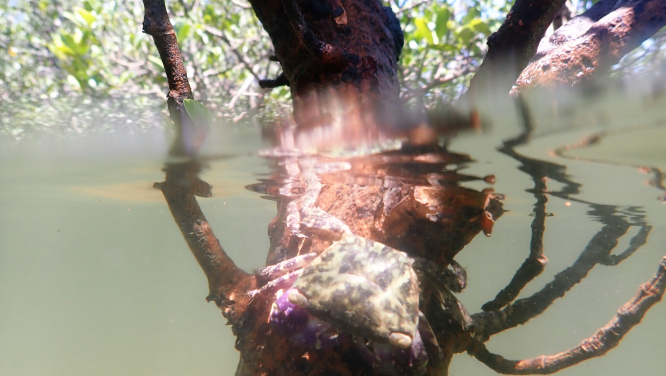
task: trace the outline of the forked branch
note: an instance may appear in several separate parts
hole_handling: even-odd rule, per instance
[[[601,356],[618,345],[624,336],[636,325],[641,321],[645,314],[653,305],[661,300],[666,288],[666,256],[661,261],[655,277],[641,286],[636,296],[621,307],[614,318],[605,326],[597,331],[594,335],[584,340],[577,346],[569,350],[555,355],[538,357],[520,361],[508,360],[499,355],[490,353],[481,341],[476,341],[468,351],[472,355],[492,369],[499,373],[506,374],[550,374],[592,358]]]
[[[483,312],[472,315],[475,330],[478,338],[484,341],[493,335],[508,329],[525,323],[545,311],[555,300],[564,296],[571,288],[582,280],[596,264],[607,263],[613,249],[617,246],[619,238],[626,233],[630,226],[627,222],[615,215],[610,217],[605,225],[591,240],[574,264],[556,275],[553,280],[540,291],[529,297],[521,299],[499,311]],[[640,232],[632,238],[628,251],[633,252],[645,243],[652,226],[643,225]]]

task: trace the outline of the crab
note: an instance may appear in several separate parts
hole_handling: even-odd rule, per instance
[[[436,286],[443,305],[464,328],[471,326],[470,316],[451,291],[460,292],[466,285],[466,276],[463,268],[455,262],[450,263],[453,269],[442,269],[425,260],[410,257],[405,253],[381,243],[356,235],[342,221],[313,205],[322,185],[318,180],[310,180],[302,197],[294,201],[295,207],[287,221],[296,236],[319,236],[334,240],[332,245],[319,254],[310,252],[256,271],[258,280],[268,281],[262,288],[249,293],[253,296],[264,290],[274,291],[275,296],[268,320],[298,341],[319,348],[334,346],[339,335],[352,335],[366,358],[370,360],[401,356],[409,359],[409,367],[424,367],[427,359],[426,352],[439,356],[440,349],[428,321],[419,310],[419,282],[430,281]],[[374,349],[374,357],[368,348]]]

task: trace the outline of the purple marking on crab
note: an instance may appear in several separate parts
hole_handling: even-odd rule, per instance
[[[332,326],[308,313],[306,309],[296,306],[288,300],[288,291],[279,291],[270,314],[270,322],[284,335],[290,336],[292,340],[305,346],[320,349],[332,348],[338,344],[340,336],[348,336],[349,334],[336,332]],[[391,345],[372,342],[366,343],[366,340],[358,336],[354,336],[359,352],[368,363],[388,374],[401,374],[412,373],[419,370],[423,370],[427,364],[428,356],[421,335],[417,330],[413,339],[411,347],[404,349]]]
[[[269,282],[265,285],[259,289],[249,291],[248,294],[251,298],[263,291],[274,291],[278,289],[283,289],[288,288],[293,285],[294,281],[302,274],[303,270],[296,270]]]
[[[275,300],[270,319],[271,323],[275,324],[291,333],[302,330],[306,327],[310,317],[309,313],[304,309],[295,305],[288,300],[286,291],[285,293],[279,292],[279,296]]]
[[[296,306],[288,300],[288,291],[284,292],[279,292],[270,314],[270,320],[271,324],[277,327],[279,331],[285,335],[289,335],[296,342],[309,347],[314,347],[318,349],[324,349],[333,347],[338,344],[338,337],[337,333],[330,333],[331,325],[310,315],[306,309]]]

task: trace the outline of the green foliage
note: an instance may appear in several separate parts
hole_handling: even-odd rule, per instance
[[[61,0],[56,2],[48,0],[0,0],[0,50],[9,52],[0,54],[0,101],[19,102],[54,99],[62,96],[125,97],[147,96],[162,101],[166,92],[166,76],[151,37],[142,33],[143,7],[141,2],[114,0]],[[267,60],[271,48],[270,41],[245,0],[212,0],[204,2],[167,2],[192,88],[216,114],[236,119],[252,108],[259,108],[269,96],[255,84],[247,86],[242,93],[238,92],[247,77],[273,77],[279,73],[279,64]],[[282,96],[275,99],[285,102],[289,97],[282,92]],[[224,40],[213,34],[222,34],[226,36]],[[235,95],[234,106],[229,105]]]
[[[162,103],[166,92],[166,79],[161,62],[150,37],[142,33],[143,7],[140,1],[102,0],[0,0],[0,103],[0,130],[16,129],[17,119],[7,113],[23,114],[34,122],[53,119],[53,111],[34,111],[35,103],[42,102],[63,109],[64,103],[82,103],[75,97],[124,98],[122,103]],[[264,118],[278,118],[291,108],[289,89],[284,87],[268,90],[259,89],[256,78],[275,78],[280,72],[279,64],[268,60],[273,51],[271,43],[246,0],[216,0],[198,1],[167,1],[191,87],[212,114],[234,120],[253,118],[258,113]],[[405,45],[400,61],[401,94],[408,103],[430,105],[455,99],[462,93],[486,52],[486,39],[501,23],[513,2],[492,0],[392,0],[389,4],[397,14],[405,34]],[[645,44],[619,65],[622,69],[658,55],[663,56],[664,31],[650,44]],[[592,6],[594,0],[579,2],[579,13]],[[65,116],[63,121],[73,121]]]
[[[164,95],[166,81],[162,65],[149,36],[141,33],[143,10],[141,3],[116,0],[64,0],[56,2],[45,0],[21,1],[11,5],[9,0],[0,0],[0,44],[10,52],[5,56],[0,55],[0,84],[4,92],[16,95],[48,98],[79,93],[96,96]],[[270,41],[245,0],[212,0],[204,2],[183,1],[167,3],[191,85],[215,113],[234,118],[242,117],[248,110],[264,106],[272,111],[279,110],[289,99],[288,90],[278,89],[269,92],[259,89],[257,83],[242,86],[246,79],[274,77],[279,73],[279,64],[267,61],[271,51]],[[414,0],[409,0],[400,6],[391,4],[398,13],[406,35],[406,45],[402,58],[405,92],[451,74],[457,74],[461,66],[475,66],[483,53],[485,39],[503,16],[507,6],[497,7],[491,0],[435,1],[415,6]],[[455,90],[448,90],[464,83],[462,79],[451,81],[447,90],[435,90],[436,94],[448,99],[455,97]]]
[[[191,99],[184,99],[183,102],[186,111],[195,124],[208,127],[212,122],[212,118],[208,110],[201,102]]]
[[[421,2],[409,0],[403,5],[403,11],[398,10],[401,23],[405,32],[405,47],[400,61],[403,97],[408,100],[414,99],[427,105],[455,99],[466,87],[473,73],[480,63],[486,51],[485,41],[492,31],[498,28],[510,7],[511,2],[502,2],[499,6],[497,1],[487,0]]]

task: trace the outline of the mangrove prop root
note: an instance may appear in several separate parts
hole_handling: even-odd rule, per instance
[[[625,334],[641,321],[647,311],[656,303],[660,301],[666,288],[666,256],[661,261],[655,277],[649,281],[640,286],[638,293],[618,310],[616,316],[605,326],[600,329],[592,336],[581,342],[578,346],[558,354],[549,356],[539,356],[535,358],[520,361],[508,360],[498,355],[490,353],[482,342],[476,341],[468,351],[472,355],[492,369],[499,373],[506,374],[550,374],[589,359],[601,356],[618,345]]]
[[[221,246],[199,206],[195,195],[206,197],[211,196],[211,187],[197,177],[200,167],[194,159],[180,163],[170,163],[165,167],[166,177],[165,182],[155,184],[163,193],[173,217],[188,245],[207,277],[210,291],[207,300],[212,300],[223,309],[224,315],[233,322],[240,316],[249,301],[246,291],[256,288],[255,278],[237,267]],[[182,100],[193,97],[177,42],[176,35],[167,15],[164,0],[144,0],[145,12],[142,31],[152,36],[161,58],[168,79],[169,91],[167,98],[170,116],[176,127],[178,132],[182,132],[181,120],[188,117]]]

